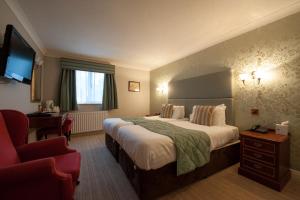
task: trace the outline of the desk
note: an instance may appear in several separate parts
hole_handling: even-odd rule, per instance
[[[43,129],[51,130],[51,132],[55,132],[56,133],[60,136],[62,135],[62,126],[65,119],[67,113],[54,113],[50,115],[52,116],[28,116],[29,120],[29,127],[32,128],[40,130]]]

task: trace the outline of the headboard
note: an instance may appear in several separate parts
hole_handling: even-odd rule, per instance
[[[226,123],[232,125],[234,124],[233,105],[232,91],[231,78],[231,71],[229,70],[224,71],[192,78],[170,82],[169,85],[168,103],[176,105],[184,105],[187,118],[192,111],[192,107],[195,105],[218,105],[223,103],[227,106],[226,111]]]

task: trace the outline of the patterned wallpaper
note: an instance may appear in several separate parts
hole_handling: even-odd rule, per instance
[[[293,168],[300,170],[300,31],[299,36],[287,39],[281,43],[273,44],[265,44],[265,47],[254,46],[247,52],[241,52],[237,58],[231,62],[232,66],[236,66],[233,71],[233,84],[234,98],[236,113],[235,111],[236,124],[243,129],[248,128],[250,124],[261,124],[274,129],[274,124],[288,120],[290,123],[289,130],[291,134],[291,163]],[[246,81],[244,85],[239,79],[239,74],[245,71],[250,72],[257,69],[265,70],[265,77],[259,85],[253,80]],[[258,116],[251,116],[249,112],[250,108],[258,108],[260,112]],[[267,48],[267,45],[272,46],[272,48]]]
[[[287,120],[290,120],[291,160],[291,167],[300,171],[300,64],[300,13],[296,14],[237,37],[226,41],[162,67],[155,70],[151,71],[151,112],[159,111],[161,103],[165,102],[167,97],[163,95],[159,95],[156,90],[159,85],[170,81],[183,79],[224,70],[224,68],[231,68],[233,73],[233,85],[235,116],[236,125],[242,130],[249,128],[254,124],[261,124],[265,126],[273,128],[275,123]],[[263,78],[259,85],[252,79],[245,82],[245,86],[239,79],[239,73],[250,73],[253,71],[258,71],[263,72]],[[250,109],[259,108],[259,116],[251,115]]]

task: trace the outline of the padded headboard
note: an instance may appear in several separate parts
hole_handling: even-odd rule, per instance
[[[189,117],[189,114],[191,114],[193,106],[196,105],[215,105],[224,104],[227,106],[226,111],[226,123],[234,126],[233,103],[232,92],[231,77],[231,73],[230,69],[225,71],[215,73],[182,80],[170,82],[169,85],[168,103],[176,105],[184,105],[185,109],[186,117]]]

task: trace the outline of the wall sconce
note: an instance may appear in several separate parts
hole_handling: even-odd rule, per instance
[[[242,81],[245,86],[245,82],[250,79],[250,76],[254,81],[257,80],[257,84],[259,85],[261,81],[262,77],[263,79],[264,73],[261,71],[252,71],[250,75],[246,73],[243,73],[239,75],[240,80]]]
[[[168,92],[168,84],[166,83],[162,84],[160,86],[156,88],[157,92],[158,92],[162,94],[167,94]]]
[[[249,80],[249,75],[245,73],[243,73],[239,75],[240,80],[242,81],[245,86],[245,81]]]

